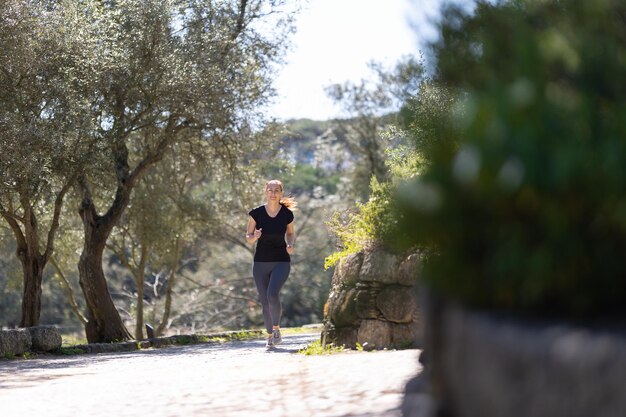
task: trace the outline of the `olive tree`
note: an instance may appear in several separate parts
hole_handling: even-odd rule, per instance
[[[208,325],[204,312],[211,304],[211,325],[220,327],[233,320],[233,308],[231,300],[242,300],[239,286],[230,284],[232,274],[227,274],[220,280],[205,271],[197,277],[192,277],[200,260],[216,256],[215,247],[220,246],[226,249],[228,259],[226,263],[235,261],[230,256],[235,247],[252,257],[252,249],[245,240],[244,234],[247,210],[255,203],[262,186],[259,182],[262,168],[272,163],[279,143],[274,139],[280,130],[279,126],[272,124],[258,133],[246,128],[238,133],[239,140],[228,147],[228,153],[219,148],[197,148],[188,143],[176,143],[162,161],[144,177],[144,181],[136,187],[129,206],[107,244],[110,254],[125,268],[121,271],[111,263],[111,275],[115,275],[117,287],[129,315],[133,316],[135,323],[135,339],[143,338],[144,318],[154,325],[156,335],[162,334],[171,324],[178,325],[181,318],[198,322],[203,329]],[[192,296],[199,288],[204,292],[202,299]],[[128,275],[133,278],[129,286]],[[192,298],[199,302],[188,302]]]
[[[66,32],[59,30],[62,22],[43,2],[14,1],[0,3],[0,129],[0,173],[0,214],[12,231],[16,244],[16,253],[22,266],[23,278],[23,293],[20,326],[25,327],[37,325],[40,319],[43,271],[53,253],[64,198],[77,178],[83,159],[89,157],[90,140],[84,140],[83,133],[91,129],[91,117],[83,110],[87,106],[75,81],[81,69],[76,66],[76,57],[64,52],[70,43]]]
[[[102,263],[107,240],[129,205],[132,191],[150,168],[161,161],[175,143],[189,143],[199,147],[221,148],[226,152],[233,147],[234,135],[254,114],[255,109],[271,94],[270,77],[283,47],[289,19],[278,17],[283,3],[278,1],[244,0],[235,1],[128,0],[115,2],[85,1],[73,6],[72,18],[76,17],[93,53],[94,78],[88,85],[93,98],[89,106],[98,125],[91,133],[99,141],[101,153],[94,160],[94,166],[86,168],[78,180],[82,200],[79,210],[84,229],[84,244],[78,265],[81,285],[88,309],[87,338],[89,342],[106,342],[130,338],[109,293]],[[274,31],[262,26],[264,19],[273,25]]]

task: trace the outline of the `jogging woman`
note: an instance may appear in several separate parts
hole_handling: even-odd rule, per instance
[[[262,306],[263,318],[267,333],[267,348],[271,348],[282,342],[280,327],[280,322],[282,310],[279,294],[289,275],[290,269],[290,256],[294,251],[295,234],[293,210],[297,204],[293,198],[285,198],[282,181],[272,180],[266,183],[264,192],[266,203],[251,210],[249,214],[246,237],[247,243],[257,242],[254,254],[253,275]]]

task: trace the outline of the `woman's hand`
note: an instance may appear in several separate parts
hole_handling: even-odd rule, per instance
[[[290,254],[294,254],[295,234],[294,223],[293,221],[287,225],[286,235],[285,236],[285,240],[287,244],[287,253]]]
[[[255,229],[253,233],[247,233],[246,236],[248,243],[252,243],[259,239],[261,237],[262,233],[262,228],[258,228],[260,229]]]

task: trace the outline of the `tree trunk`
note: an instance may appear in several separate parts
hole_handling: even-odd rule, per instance
[[[18,255],[21,262],[23,273],[23,287],[22,310],[21,320],[19,326],[22,327],[33,327],[39,324],[41,308],[42,284],[42,279],[44,266],[43,259],[36,254],[27,253],[31,251],[26,250],[27,254],[18,249]]]
[[[162,318],[155,332],[156,338],[162,335],[168,323],[171,309],[174,281],[175,283],[176,273],[175,269],[172,269],[169,277],[167,282],[168,288],[167,288],[165,304],[164,311]]]
[[[42,288],[42,283],[43,271],[48,259],[48,251],[42,255],[39,253],[39,233],[37,220],[30,203],[27,198],[22,197],[20,202],[24,211],[23,216],[20,218],[2,209],[2,215],[9,224],[14,234],[16,241],[16,253],[22,267],[23,275],[23,285],[22,312],[19,327],[32,327],[39,324],[41,308]],[[18,218],[23,226],[23,231],[18,222]]]
[[[64,197],[74,181],[73,176],[65,184],[55,197],[52,221],[48,233],[47,241],[43,255],[40,251],[40,239],[37,219],[28,193],[20,193],[20,202],[23,212],[23,216],[18,216],[11,203],[7,211],[0,202],[0,217],[4,218],[9,225],[16,240],[17,256],[21,263],[23,272],[23,285],[22,312],[20,327],[31,327],[39,324],[41,307],[43,271],[54,250],[54,239],[59,226],[59,220]]]
[[[135,275],[135,279],[137,288],[137,300],[136,319],[135,340],[143,340],[144,316],[144,308],[143,301],[144,297],[145,271],[148,252],[145,242],[141,247],[141,256],[138,270]]]
[[[89,343],[109,343],[119,341],[130,340],[132,337],[124,325],[111,297],[104,274],[102,263],[103,254],[108,233],[104,237],[97,225],[85,221],[85,241],[78,265],[79,273],[79,281],[84,295],[88,310],[88,321],[85,327],[86,336]]]
[[[167,283],[167,288],[164,311],[162,318],[156,329],[155,334],[157,337],[161,336],[168,325],[171,312],[171,308],[173,295],[173,289],[176,278],[176,273],[180,266],[182,255],[181,247],[182,243],[180,237],[177,237],[175,246],[176,256],[172,263]]]
[[[144,284],[144,277],[142,276],[140,280],[142,282],[138,282],[137,293],[137,302],[136,317],[135,340],[143,340],[144,314],[143,306],[144,290],[143,286]]]
[[[79,281],[87,305],[88,315],[88,321],[85,327],[86,336],[89,343],[108,343],[133,339],[124,325],[111,297],[104,274],[102,261],[107,240],[116,222],[127,205],[130,191],[126,190],[125,196],[118,191],[116,198],[107,215],[103,216],[98,215],[85,180],[82,177],[79,181],[83,192],[83,200],[79,209],[79,213],[83,222],[84,234],[83,250],[78,263]],[[110,215],[113,211],[117,215]]]
[[[108,237],[128,206],[132,189],[146,170],[161,159],[169,143],[168,139],[160,141],[155,150],[142,159],[131,172],[128,163],[128,150],[124,140],[130,131],[120,125],[111,140],[111,148],[117,181],[117,188],[114,200],[105,215],[98,215],[86,178],[83,176],[78,179],[82,194],[82,201],[79,211],[84,227],[84,246],[79,262],[79,281],[84,294],[88,309],[88,322],[86,328],[86,335],[89,343],[110,342],[133,339],[124,325],[115,307],[106,283],[102,263],[103,255]],[[176,118],[171,118],[166,129],[171,132]],[[120,121],[123,113],[123,104],[118,107]],[[175,136],[166,136],[170,140]]]

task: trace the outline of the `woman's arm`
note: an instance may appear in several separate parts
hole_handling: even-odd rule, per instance
[[[262,229],[256,229],[256,221],[250,215],[247,227],[246,237],[246,241],[251,244],[253,243],[260,238],[262,233]]]
[[[293,221],[287,225],[286,237],[287,249],[288,254],[292,254],[294,250],[295,238],[295,232],[294,223]]]

